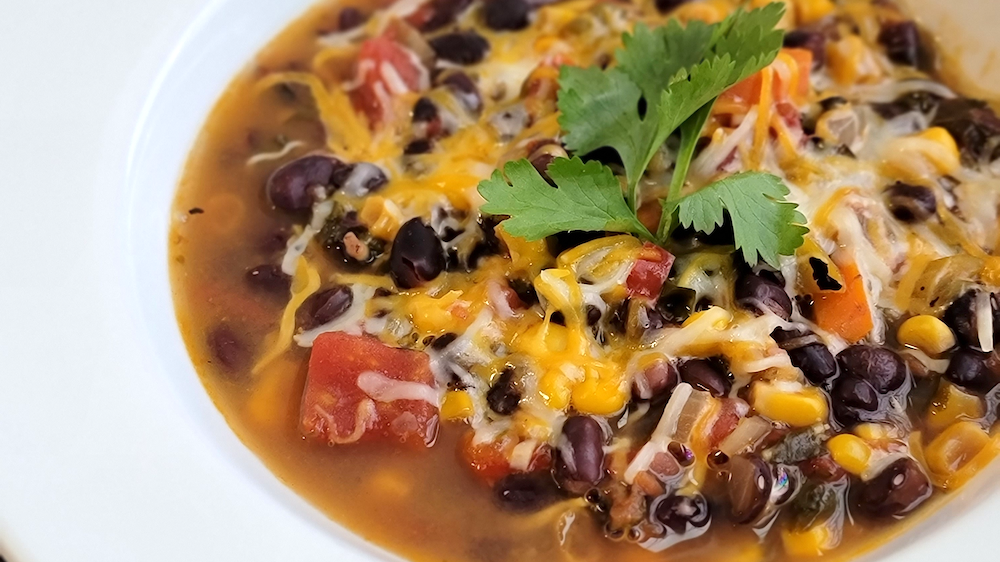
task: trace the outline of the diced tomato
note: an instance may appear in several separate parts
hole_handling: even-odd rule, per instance
[[[459,448],[459,454],[461,458],[473,471],[477,477],[490,486],[502,478],[517,471],[510,464],[510,457],[517,443],[516,439],[509,436],[500,438],[491,442],[477,444],[473,443],[474,431],[470,431],[462,436]],[[533,453],[526,472],[531,472],[550,469],[552,464],[552,452],[549,446],[544,444],[537,447]]]
[[[788,58],[780,58],[771,64],[773,69],[777,65],[788,66],[789,57],[796,67],[786,70],[797,74],[797,83],[793,85],[783,85],[779,71],[772,72],[773,79],[772,90],[773,99],[778,103],[792,101],[799,102],[810,92],[810,73],[812,65],[812,52],[806,49],[786,48],[780,52]],[[746,111],[751,107],[760,103],[763,83],[763,72],[758,72],[733,86],[721,95],[718,106],[726,108],[741,107]]]
[[[626,286],[630,296],[634,297],[639,296],[651,299],[658,297],[668,276],[674,260],[674,256],[665,250],[647,241],[640,251],[638,259],[632,268],[626,280]]]
[[[387,36],[383,35],[366,41],[362,44],[356,66],[358,87],[352,92],[352,101],[356,110],[364,112],[373,128],[392,119],[392,108],[390,102],[396,90],[401,86],[411,91],[419,91],[425,87],[426,74],[415,55]],[[400,80],[386,79],[387,73],[394,73]]]
[[[362,441],[395,440],[409,444],[430,446],[435,441],[438,424],[438,405],[423,399],[418,395],[433,396],[436,384],[425,353],[388,347],[372,337],[333,332],[320,335],[313,344],[301,409],[301,430],[304,436],[320,439],[332,445]],[[380,391],[369,394],[363,387],[370,389],[372,385],[380,387]],[[400,398],[392,394],[403,394],[407,398]]]

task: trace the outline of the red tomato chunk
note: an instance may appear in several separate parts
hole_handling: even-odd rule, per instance
[[[418,57],[389,37],[381,36],[366,41],[362,44],[357,61],[357,74],[358,88],[352,92],[352,100],[356,110],[363,112],[368,118],[370,124],[373,128],[377,125],[391,121],[393,117],[391,102],[393,97],[407,91],[419,91],[425,87],[425,70],[421,67]]]
[[[438,425],[438,411],[436,383],[425,354],[409,350],[388,347],[372,337],[332,332],[318,336],[313,345],[301,408],[301,431],[306,436],[325,441],[330,445],[379,440],[397,440],[408,444],[430,446],[435,441]]]
[[[674,260],[674,256],[665,250],[647,241],[643,247],[635,264],[630,272],[626,281],[626,285],[630,296],[639,296],[651,299],[658,297],[668,276]]]

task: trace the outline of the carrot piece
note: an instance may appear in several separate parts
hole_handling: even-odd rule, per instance
[[[794,59],[798,69],[798,81],[796,94],[802,99],[809,94],[810,88],[810,73],[813,62],[813,54],[811,50],[796,48],[786,48],[781,51]]]
[[[873,329],[873,322],[862,278],[855,263],[838,264],[845,281],[845,286],[842,292],[824,291],[813,294],[813,311],[816,323],[824,330],[835,333],[852,343],[857,342],[868,334]]]

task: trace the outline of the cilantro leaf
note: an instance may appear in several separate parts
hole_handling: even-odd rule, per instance
[[[772,62],[783,45],[784,31],[775,28],[785,13],[785,5],[776,1],[761,8],[747,12],[742,10],[736,11],[717,27],[712,49],[717,56],[728,54],[734,62],[735,71],[731,79],[734,85],[759,71]]]
[[[639,116],[639,102],[642,96],[641,90],[620,70],[603,71],[597,67],[583,68],[564,66],[561,70],[558,102],[562,114],[559,118],[560,125],[566,132],[564,139],[567,148],[579,154],[585,154],[606,146],[613,147],[622,159],[630,186],[639,180],[648,162],[646,158],[650,142],[649,137],[655,132],[653,120],[645,121]]]
[[[715,28],[695,19],[683,27],[673,18],[666,25],[652,30],[644,24],[638,24],[631,35],[623,35],[623,48],[615,52],[618,66],[641,90],[647,102],[659,103],[661,92],[667,89],[680,71],[691,69],[705,58],[712,45]]]
[[[680,224],[708,234],[724,223],[724,212],[728,212],[731,218],[736,246],[741,250],[745,261],[752,264],[757,263],[758,257],[774,267],[779,266],[778,255],[791,255],[803,242],[803,235],[809,231],[805,226],[805,218],[794,203],[783,200],[790,192],[779,178],[770,174],[758,172],[743,172],[715,182],[682,199],[664,203],[664,213],[677,211]]]
[[[510,216],[504,222],[504,228],[509,234],[531,240],[537,240],[556,233],[572,230],[621,232],[633,234],[651,241],[653,236],[625,203],[621,183],[609,168],[595,161],[585,163],[578,158],[556,158],[546,170],[558,188],[548,184],[529,161],[523,159],[507,163],[504,168],[507,179],[498,169],[491,178],[480,183],[478,190],[488,202],[480,208],[484,213]]]

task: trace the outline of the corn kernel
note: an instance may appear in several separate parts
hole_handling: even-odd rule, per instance
[[[752,393],[752,406],[759,413],[773,420],[789,424],[794,427],[805,427],[826,421],[828,416],[828,405],[821,391],[817,388],[798,385],[787,390],[778,386],[786,383],[770,383],[762,381],[754,382]]]
[[[688,22],[694,20],[699,20],[709,24],[719,23],[728,16],[728,8],[724,3],[717,0],[710,0],[701,2],[691,2],[683,4],[674,10],[672,15],[682,22]]]
[[[925,454],[927,465],[936,480],[948,478],[956,473],[979,453],[990,444],[990,437],[977,423],[969,421],[963,421],[950,426],[936,438],[926,447]]]
[[[850,35],[827,46],[827,64],[831,75],[838,84],[849,85],[859,83],[872,82],[881,75],[881,70],[864,41],[858,35]]]
[[[898,328],[897,339],[901,344],[915,348],[929,355],[938,355],[954,347],[956,343],[955,335],[945,323],[936,317],[928,315],[919,315],[908,319]]]
[[[380,196],[372,196],[366,200],[358,216],[361,222],[365,224],[374,235],[384,239],[393,239],[401,226],[403,217],[402,213],[397,205],[392,201]]]
[[[547,406],[554,409],[563,410],[570,404],[571,391],[570,386],[571,382],[567,376],[562,372],[558,370],[549,370],[539,378],[538,390]]]
[[[438,299],[426,294],[414,295],[407,303],[407,308],[414,326],[420,334],[442,334],[446,332],[460,332],[462,328],[470,322],[468,317],[464,318],[455,315],[455,311],[463,307],[464,303],[458,299],[464,294],[460,291],[450,291]]]
[[[588,373],[587,378],[572,389],[572,401],[574,408],[582,413],[600,415],[611,415],[621,410],[626,404],[628,397],[621,380],[616,377],[601,377],[594,373]]]
[[[871,443],[876,443],[890,439],[894,437],[890,432],[892,427],[882,424],[869,422],[860,424],[854,428],[853,433],[865,441]]]
[[[867,467],[872,453],[871,447],[861,438],[850,434],[840,434],[829,440],[826,445],[834,461],[850,473],[856,475],[861,475]]]
[[[939,432],[961,421],[976,420],[981,418],[986,414],[982,398],[966,392],[947,381],[942,380],[927,412],[926,425],[933,432]]]
[[[446,392],[440,411],[441,417],[446,420],[462,420],[470,418],[474,413],[473,401],[467,392],[455,390]]]
[[[957,145],[948,131],[940,127],[932,127],[919,134],[907,137],[898,138],[888,143],[883,153],[883,170],[885,174],[913,183],[927,182],[935,178],[955,172],[960,166],[960,156]]]
[[[793,557],[818,557],[823,555],[825,551],[832,547],[831,542],[832,537],[828,525],[824,522],[800,531],[794,531],[784,528],[781,533],[782,543],[787,554]]]
[[[955,172],[960,166],[960,154],[955,140],[947,130],[941,127],[932,127],[915,136],[917,138],[931,142],[934,148],[928,147],[926,154],[941,174],[945,175]]]
[[[795,0],[795,12],[799,25],[806,25],[814,23],[827,16],[835,10],[835,6],[831,0]]]
[[[687,328],[699,322],[704,323],[706,328],[710,327],[716,329],[725,329],[733,319],[732,314],[721,307],[712,306],[705,310],[697,312],[691,315],[683,322],[682,327]]]

